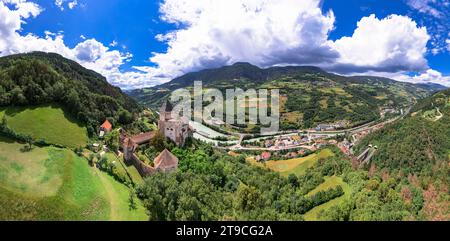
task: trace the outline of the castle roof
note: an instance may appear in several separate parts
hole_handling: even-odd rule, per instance
[[[156,169],[161,169],[163,170],[168,168],[175,167],[177,166],[179,161],[178,158],[169,151],[166,149],[164,149],[154,160],[154,165]]]
[[[172,104],[168,101],[166,100],[162,106],[161,111],[167,112],[171,112],[173,109],[173,108]]]
[[[142,133],[131,137],[131,140],[135,143],[140,145],[147,142],[150,142],[151,138],[152,140],[156,134],[156,132],[152,131],[150,132]]]

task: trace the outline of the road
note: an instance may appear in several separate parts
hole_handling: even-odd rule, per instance
[[[413,107],[408,107],[406,111],[404,111],[402,115],[385,121],[377,124],[376,125],[377,121],[373,121],[360,126],[354,127],[348,129],[333,131],[326,131],[304,130],[282,131],[272,135],[259,137],[247,140],[248,142],[252,142],[259,141],[264,139],[286,137],[306,132],[309,135],[321,136],[330,137],[334,137],[338,135],[343,135],[348,133],[353,134],[365,131],[369,131],[378,128],[395,121],[403,118],[409,114],[412,108]],[[234,150],[255,150],[262,151],[266,150],[268,151],[296,149],[296,148],[309,147],[311,146],[304,145],[307,143],[302,143],[296,146],[289,146],[276,149],[272,147],[268,148],[258,147],[243,147],[242,142],[245,136],[248,136],[252,134],[239,133],[235,133],[239,136],[239,141],[230,141],[226,142],[214,140],[206,137],[202,135],[194,135],[194,138],[200,139],[200,140],[215,144],[216,146],[220,143],[225,145],[235,144],[227,147],[223,147],[223,149]],[[227,137],[232,137],[228,135]],[[196,123],[197,125],[200,123]]]

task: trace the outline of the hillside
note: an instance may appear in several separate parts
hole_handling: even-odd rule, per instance
[[[7,126],[16,133],[23,135],[27,135],[38,142],[43,142],[73,148],[86,146],[88,139],[86,127],[81,124],[74,118],[67,114],[69,112],[66,111],[58,105],[55,104],[51,105],[42,105],[30,107],[12,107],[0,108],[0,119],[6,121],[6,126]]]
[[[137,209],[130,210],[128,201],[129,191],[127,187],[118,182],[108,175],[90,167],[85,159],[77,156],[71,150],[52,147],[36,147],[29,151],[23,151],[23,145],[7,138],[0,137],[0,220],[146,220],[147,216],[141,203],[137,202]]]
[[[185,87],[192,88],[194,80],[202,80],[204,87],[224,89],[231,88],[240,88],[244,89],[253,88],[279,88],[282,96],[281,105],[282,118],[281,129],[311,128],[320,123],[330,123],[342,120],[350,121],[350,127],[377,119],[380,115],[380,108],[385,107],[399,108],[411,105],[418,99],[426,97],[431,93],[440,89],[440,86],[425,86],[403,83],[384,78],[366,76],[352,77],[346,77],[328,73],[316,67],[304,66],[276,67],[262,69],[247,63],[238,63],[233,65],[215,69],[209,69],[184,75],[160,86],[132,91],[128,93],[141,103],[150,107],[158,108],[174,89]]]
[[[447,166],[441,163],[448,163],[450,156],[450,89],[436,93],[432,96],[419,101],[419,103],[413,107],[411,115],[404,119],[390,125],[368,136],[360,143],[357,149],[360,150],[369,144],[377,145],[379,149],[373,159],[373,163],[380,168],[387,168],[393,170],[401,170],[407,173],[426,174],[430,174],[440,165]]]
[[[131,122],[133,118],[133,113],[137,113],[140,109],[139,105],[132,99],[122,92],[119,88],[111,86],[104,77],[93,71],[86,69],[77,63],[73,61],[66,59],[59,55],[51,53],[33,52],[34,53],[13,55],[0,58],[0,106],[33,106],[41,104],[45,104],[56,103],[62,105],[75,118],[82,123],[87,126],[87,130],[90,135],[97,132],[98,127],[106,118],[110,119],[113,123],[119,122],[123,124],[127,124]]]

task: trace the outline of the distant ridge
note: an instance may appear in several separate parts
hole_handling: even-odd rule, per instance
[[[428,96],[442,88],[438,85],[416,85],[411,83],[401,82],[386,78],[371,76],[356,76],[350,77],[329,73],[320,68],[312,66],[285,66],[265,68],[261,68],[245,62],[239,62],[232,65],[188,73],[169,82],[155,87],[135,90],[127,92],[139,102],[152,108],[158,108],[169,97],[171,92],[179,88],[188,88],[193,87],[194,81],[202,81],[203,87],[208,88],[216,88],[221,90],[238,88],[245,89],[279,89],[283,100],[280,107],[282,111],[281,115],[281,129],[288,130],[313,127],[321,123],[331,123],[346,119],[353,125],[374,121],[380,117],[380,110],[384,108],[392,108],[399,109],[409,107],[419,100]],[[258,132],[258,127],[246,127],[252,132]]]

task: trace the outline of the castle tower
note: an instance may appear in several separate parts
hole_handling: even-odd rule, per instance
[[[186,140],[192,133],[191,129],[189,125],[189,120],[181,118],[173,118],[172,114],[173,108],[172,104],[167,100],[162,106],[160,110],[160,118],[158,122],[159,131],[167,138],[173,141],[179,146],[184,146]]]

